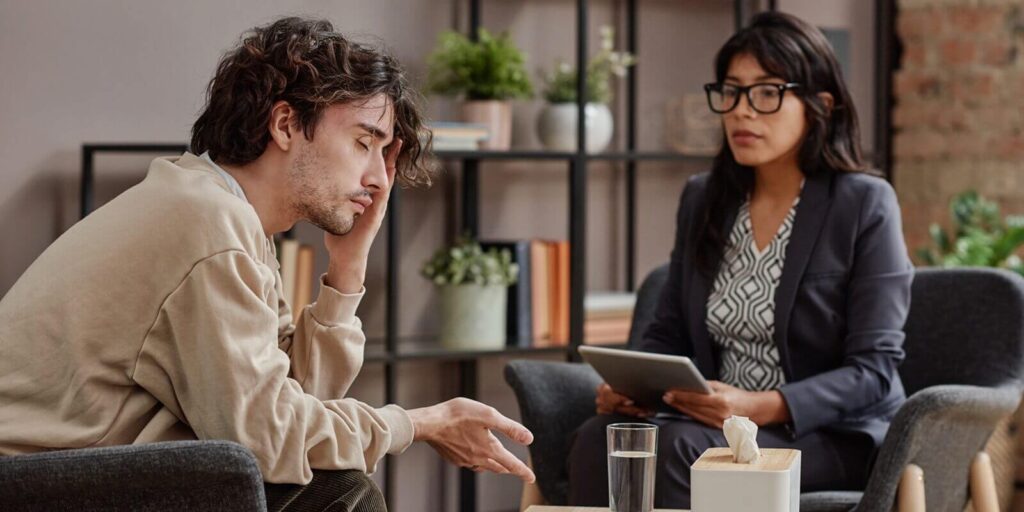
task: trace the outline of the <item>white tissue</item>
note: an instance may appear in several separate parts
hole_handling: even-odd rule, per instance
[[[724,422],[723,429],[727,442],[733,454],[734,462],[747,464],[756,462],[759,457],[759,449],[756,440],[756,436],[758,427],[746,417],[732,416]]]

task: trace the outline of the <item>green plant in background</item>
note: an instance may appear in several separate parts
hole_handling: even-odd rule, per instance
[[[499,100],[530,97],[533,93],[532,84],[525,70],[525,56],[512,42],[506,32],[495,37],[484,28],[478,31],[478,41],[474,42],[464,35],[453,31],[446,31],[440,34],[437,46],[428,59],[428,87],[431,92],[449,96],[463,95],[470,100]]]
[[[635,63],[635,57],[628,52],[614,52],[614,30],[609,26],[601,26],[601,49],[587,64],[586,90],[586,102],[609,103],[612,97],[611,88],[611,76],[621,77],[625,75],[627,68]],[[544,98],[551,103],[577,102],[577,69],[566,62],[559,62],[554,71],[544,79],[545,83]]]
[[[998,204],[980,196],[976,191],[970,190],[955,196],[950,202],[951,214],[954,228],[952,237],[940,225],[932,224],[929,230],[934,247],[920,248],[917,254],[922,261],[929,265],[948,267],[967,266],[978,266],[1007,268],[1024,275],[1024,264],[1016,253],[1024,241],[1024,216],[1009,216],[1002,220]]]
[[[455,285],[466,284],[489,285],[514,285],[518,278],[518,265],[512,262],[511,252],[506,249],[499,250],[495,247],[484,252],[479,243],[463,237],[453,247],[439,249],[430,260],[425,263],[421,271],[422,275],[438,285]]]

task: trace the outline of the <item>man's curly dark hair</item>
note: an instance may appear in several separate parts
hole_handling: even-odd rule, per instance
[[[404,141],[397,162],[397,180],[407,186],[430,185],[432,170],[426,163],[427,144],[418,138],[423,123],[417,102],[418,96],[408,85],[402,68],[394,58],[384,52],[350,41],[335,31],[329,21],[287,17],[244,34],[240,45],[223,56],[208,87],[206,106],[192,128],[191,151],[198,154],[208,151],[213,160],[231,165],[244,165],[258,159],[271,139],[268,129],[272,107],[277,101],[284,100],[297,112],[298,121],[306,137],[312,140],[316,127],[328,106],[366,100],[383,93],[391,101],[395,114],[394,136]]]

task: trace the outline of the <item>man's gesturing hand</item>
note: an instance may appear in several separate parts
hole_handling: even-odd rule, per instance
[[[491,430],[500,432],[518,444],[529,445],[533,440],[533,434],[520,424],[504,416],[492,407],[464,398],[457,398],[434,406],[408,411],[415,428],[415,440],[427,442],[443,457],[451,463],[477,471],[489,471],[500,474],[513,474],[527,482],[532,482],[536,479],[530,468],[506,449]]]

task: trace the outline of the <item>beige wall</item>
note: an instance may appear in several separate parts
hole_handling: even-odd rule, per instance
[[[221,52],[233,44],[242,30],[284,14],[320,15],[332,19],[340,30],[361,39],[380,38],[406,64],[417,84],[423,80],[424,60],[439,30],[466,23],[465,3],[451,0],[353,0],[147,1],[0,0],[0,157],[0,292],[2,296],[41,251],[78,218],[79,148],[82,142],[184,141],[203,100],[203,91]],[[700,0],[645,0],[641,3],[638,125],[641,149],[662,150],[665,101],[712,79],[712,55],[732,31],[731,2]],[[481,230],[484,237],[567,237],[567,171],[563,163],[485,163],[481,175]],[[456,197],[457,165],[430,190],[403,190],[400,220],[402,250],[400,331],[403,336],[431,335],[437,331],[436,293],[418,275],[419,264],[453,232],[449,215]],[[531,72],[574,57],[574,0],[513,1],[486,0],[483,12],[483,24],[495,30],[507,29],[528,54]],[[591,166],[588,213],[588,289],[614,289],[624,285],[624,184],[621,165],[602,164]],[[685,178],[707,166],[646,163],[639,170],[638,272],[640,276],[669,258],[678,198]],[[403,511],[454,510],[456,474],[425,446],[415,446],[399,459],[399,496],[391,509]],[[407,407],[427,405],[454,395],[457,377],[454,364],[402,363],[398,402]],[[142,177],[151,156],[104,157],[97,161],[98,201],[107,200]],[[849,23],[860,34],[866,27],[860,2],[834,0],[825,9],[816,2],[784,0],[780,6],[828,27]],[[360,311],[371,339],[383,335],[384,244],[376,245],[368,275],[368,295]],[[480,398],[516,417],[515,402],[500,376],[504,358],[480,362]],[[481,511],[510,510],[518,503],[519,485],[509,477],[481,476]],[[539,148],[533,128],[540,101],[516,102],[515,146]],[[372,403],[382,403],[383,376],[378,365],[368,365],[358,380],[353,395]],[[591,49],[597,46],[596,26],[621,19],[621,1],[591,1]],[[863,117],[870,115],[869,78],[854,86]],[[450,101],[435,100],[429,110],[435,118],[450,118]],[[854,54],[855,73],[871,74],[862,48]],[[320,245],[315,227],[299,225],[299,238]]]

